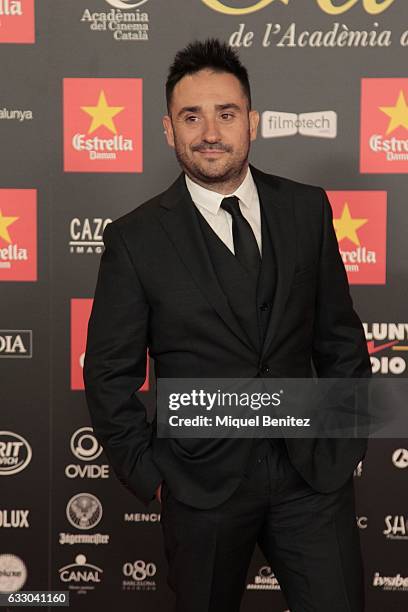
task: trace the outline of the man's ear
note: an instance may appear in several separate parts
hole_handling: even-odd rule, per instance
[[[174,148],[175,146],[173,129],[171,119],[169,115],[165,115],[162,120],[163,124],[164,132],[169,146]]]
[[[250,135],[250,137],[251,141],[255,140],[257,135],[257,130],[260,118],[258,111],[252,110],[249,113]]]

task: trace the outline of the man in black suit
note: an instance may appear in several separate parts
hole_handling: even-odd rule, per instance
[[[87,400],[95,430],[117,475],[146,506],[155,496],[162,503],[161,522],[169,567],[168,582],[176,594],[176,612],[238,612],[245,585],[246,573],[257,542],[278,579],[292,612],[362,612],[364,607],[362,562],[354,506],[353,470],[367,451],[364,439],[169,439],[156,437],[156,417],[151,425],[137,393],[145,378],[147,346],[155,365],[156,378],[265,378],[282,377],[369,378],[370,363],[361,322],[355,313],[333,226],[331,208],[323,189],[267,174],[248,164],[250,142],[256,138],[259,115],[252,109],[248,74],[233,50],[216,40],[192,43],[177,54],[166,81],[168,113],[163,120],[167,141],[174,149],[183,172],[168,189],[106,227],[105,244],[89,326],[84,371]]]

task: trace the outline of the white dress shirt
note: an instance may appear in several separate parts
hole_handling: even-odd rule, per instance
[[[236,196],[239,200],[240,209],[243,215],[249,223],[255,236],[261,254],[262,253],[261,234],[261,219],[259,198],[256,186],[249,167],[245,178],[238,188],[232,193],[227,195],[218,193],[205,188],[199,185],[192,180],[185,174],[185,181],[193,201],[199,211],[210,225],[214,231],[230,250],[234,254],[234,249],[232,229],[232,216],[220,206],[223,199],[227,197]]]

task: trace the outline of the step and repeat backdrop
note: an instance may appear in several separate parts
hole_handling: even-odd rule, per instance
[[[165,141],[160,118],[165,112],[164,81],[175,52],[193,39],[216,36],[238,49],[251,77],[254,105],[262,117],[258,138],[252,149],[251,161],[262,170],[324,187],[333,207],[335,227],[355,306],[364,324],[374,377],[406,377],[408,357],[408,61],[408,3],[401,0],[0,0],[0,593],[22,590],[69,590],[72,610],[171,610],[173,596],[167,584],[158,502],[146,507],[116,480],[92,431],[85,401],[82,372],[87,326],[106,224],[170,185],[180,170]],[[365,461],[356,468],[357,517],[365,561],[368,612],[406,612],[408,608],[408,439],[402,439],[371,440]],[[289,612],[273,572],[257,548],[251,561],[242,608],[246,612]],[[144,386],[138,391],[152,419],[155,393],[154,362],[149,361]]]

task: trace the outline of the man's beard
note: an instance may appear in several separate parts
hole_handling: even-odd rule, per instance
[[[246,153],[237,158],[232,157],[227,164],[217,168],[215,164],[212,172],[210,164],[205,170],[191,158],[186,155],[183,148],[178,144],[176,136],[174,137],[175,145],[175,155],[181,167],[191,178],[207,184],[217,184],[224,183],[240,176],[247,162],[249,154],[249,134]],[[221,143],[203,143],[190,147],[190,152],[198,151],[204,149],[220,149],[230,153],[233,149],[228,145],[224,145]]]

